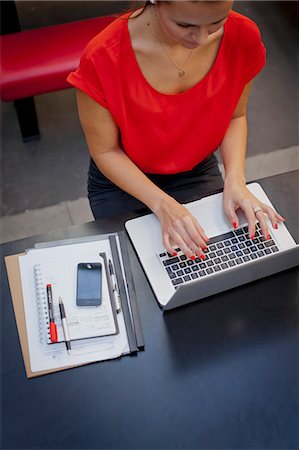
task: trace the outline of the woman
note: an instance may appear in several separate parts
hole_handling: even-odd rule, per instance
[[[204,196],[224,186],[213,152],[220,146],[225,171],[224,190],[224,209],[234,229],[238,226],[237,208],[243,210],[248,222],[249,235],[254,239],[256,219],[260,222],[264,237],[269,238],[266,214],[275,229],[283,219],[275,210],[257,200],[246,188],[244,172],[247,133],[246,108],[252,80],[265,64],[265,51],[257,26],[249,19],[231,10],[233,1],[152,1],[145,4],[145,8],[120,17],[88,44],[77,71],[70,74],[68,81],[78,89],[78,104],[80,118],[91,155],[89,175],[89,198],[95,218],[111,215],[127,209],[137,209],[145,205],[156,214],[161,223],[163,244],[168,252],[173,253],[177,246],[191,259],[196,255],[203,258],[208,239],[202,227],[181,203]]]

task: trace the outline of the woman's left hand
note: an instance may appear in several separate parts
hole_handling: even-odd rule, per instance
[[[266,217],[267,215],[274,229],[278,229],[278,223],[286,221],[275,209],[274,209],[258,199],[248,190],[244,181],[238,180],[226,180],[223,195],[223,201],[224,209],[228,217],[234,228],[236,228],[239,224],[239,220],[235,210],[241,209],[245,214],[248,224],[248,232],[251,239],[254,239],[256,222],[257,219],[262,229],[263,236],[267,239],[269,238],[269,231]]]

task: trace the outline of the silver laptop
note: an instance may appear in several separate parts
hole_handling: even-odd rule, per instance
[[[254,241],[249,238],[247,224],[245,217],[242,213],[238,216],[240,223],[238,229],[232,229],[231,225],[223,211],[222,200],[222,192],[185,205],[198,220],[209,238],[208,250],[204,253],[207,258],[203,261],[197,257],[194,261],[189,259],[178,249],[175,257],[167,253],[163,247],[160,223],[154,213],[127,221],[125,226],[148,279],[159,303],[165,310],[171,309],[264,277],[298,265],[299,259],[299,248],[284,224],[279,224],[278,229],[273,229],[269,221],[270,240],[265,240],[258,224]],[[272,206],[270,200],[258,183],[247,184],[248,189],[263,202]]]

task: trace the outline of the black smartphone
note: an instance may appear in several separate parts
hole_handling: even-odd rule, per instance
[[[77,266],[77,280],[76,303],[79,306],[99,306],[102,301],[102,267],[101,263],[79,263]]]

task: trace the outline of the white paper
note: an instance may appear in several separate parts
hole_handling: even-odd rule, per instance
[[[30,364],[32,372],[57,368],[114,358],[129,352],[128,340],[122,312],[117,315],[119,334],[109,336],[73,341],[71,355],[68,354],[64,343],[48,345],[45,340],[40,340],[40,331],[37,313],[33,265],[40,264],[42,268],[47,267],[45,282],[53,285],[53,297],[61,296],[65,304],[66,313],[68,317],[67,305],[71,297],[75,304],[76,292],[76,269],[79,262],[104,262],[98,253],[106,253],[107,258],[112,258],[109,239],[90,242],[31,250],[19,259],[23,294],[30,359]],[[103,276],[103,302],[105,310],[109,317],[109,296],[106,276]],[[95,318],[99,312],[95,312],[94,322],[91,318],[91,327],[95,326]],[[111,321],[107,320],[106,324],[111,332]],[[56,304],[56,314],[59,319],[59,310]],[[83,309],[80,313],[87,319],[86,314]],[[61,323],[57,320],[57,325]]]

